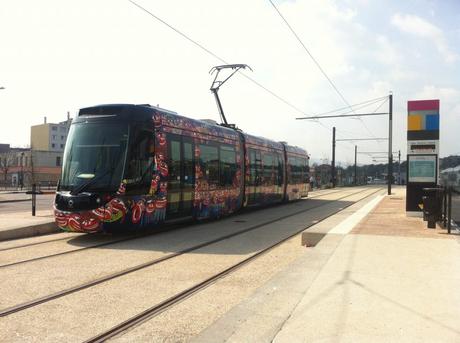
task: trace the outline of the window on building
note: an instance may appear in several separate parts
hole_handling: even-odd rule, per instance
[[[56,166],[61,166],[61,158],[62,157],[58,156],[56,158]]]
[[[55,143],[53,143],[51,144],[52,148],[55,148]]]
[[[64,144],[60,144],[60,148],[63,149],[64,148]]]
[[[57,127],[56,126],[52,126],[52,131],[57,131]]]

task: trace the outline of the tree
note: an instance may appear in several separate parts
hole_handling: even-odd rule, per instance
[[[3,173],[4,177],[4,185],[6,189],[7,182],[7,178],[8,172],[11,166],[15,165],[15,154],[13,151],[9,151],[2,154],[0,154],[0,172]]]

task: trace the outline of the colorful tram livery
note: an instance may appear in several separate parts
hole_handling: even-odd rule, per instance
[[[244,207],[259,206],[298,199],[308,195],[308,153],[297,147],[249,135],[237,130],[203,121],[190,119],[165,110],[147,105],[102,105],[81,109],[71,126],[64,154],[63,169],[54,204],[56,224],[64,230],[82,232],[114,231],[159,225],[164,222],[179,220],[217,218],[233,213]]]

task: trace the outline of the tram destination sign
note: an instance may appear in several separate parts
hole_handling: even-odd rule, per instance
[[[412,141],[408,141],[408,154],[437,154],[438,152],[439,145],[439,141],[437,140],[410,140]]]

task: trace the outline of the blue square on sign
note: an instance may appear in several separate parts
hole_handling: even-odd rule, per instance
[[[429,114],[431,115],[426,115],[426,130],[439,130],[439,115],[437,114]]]

